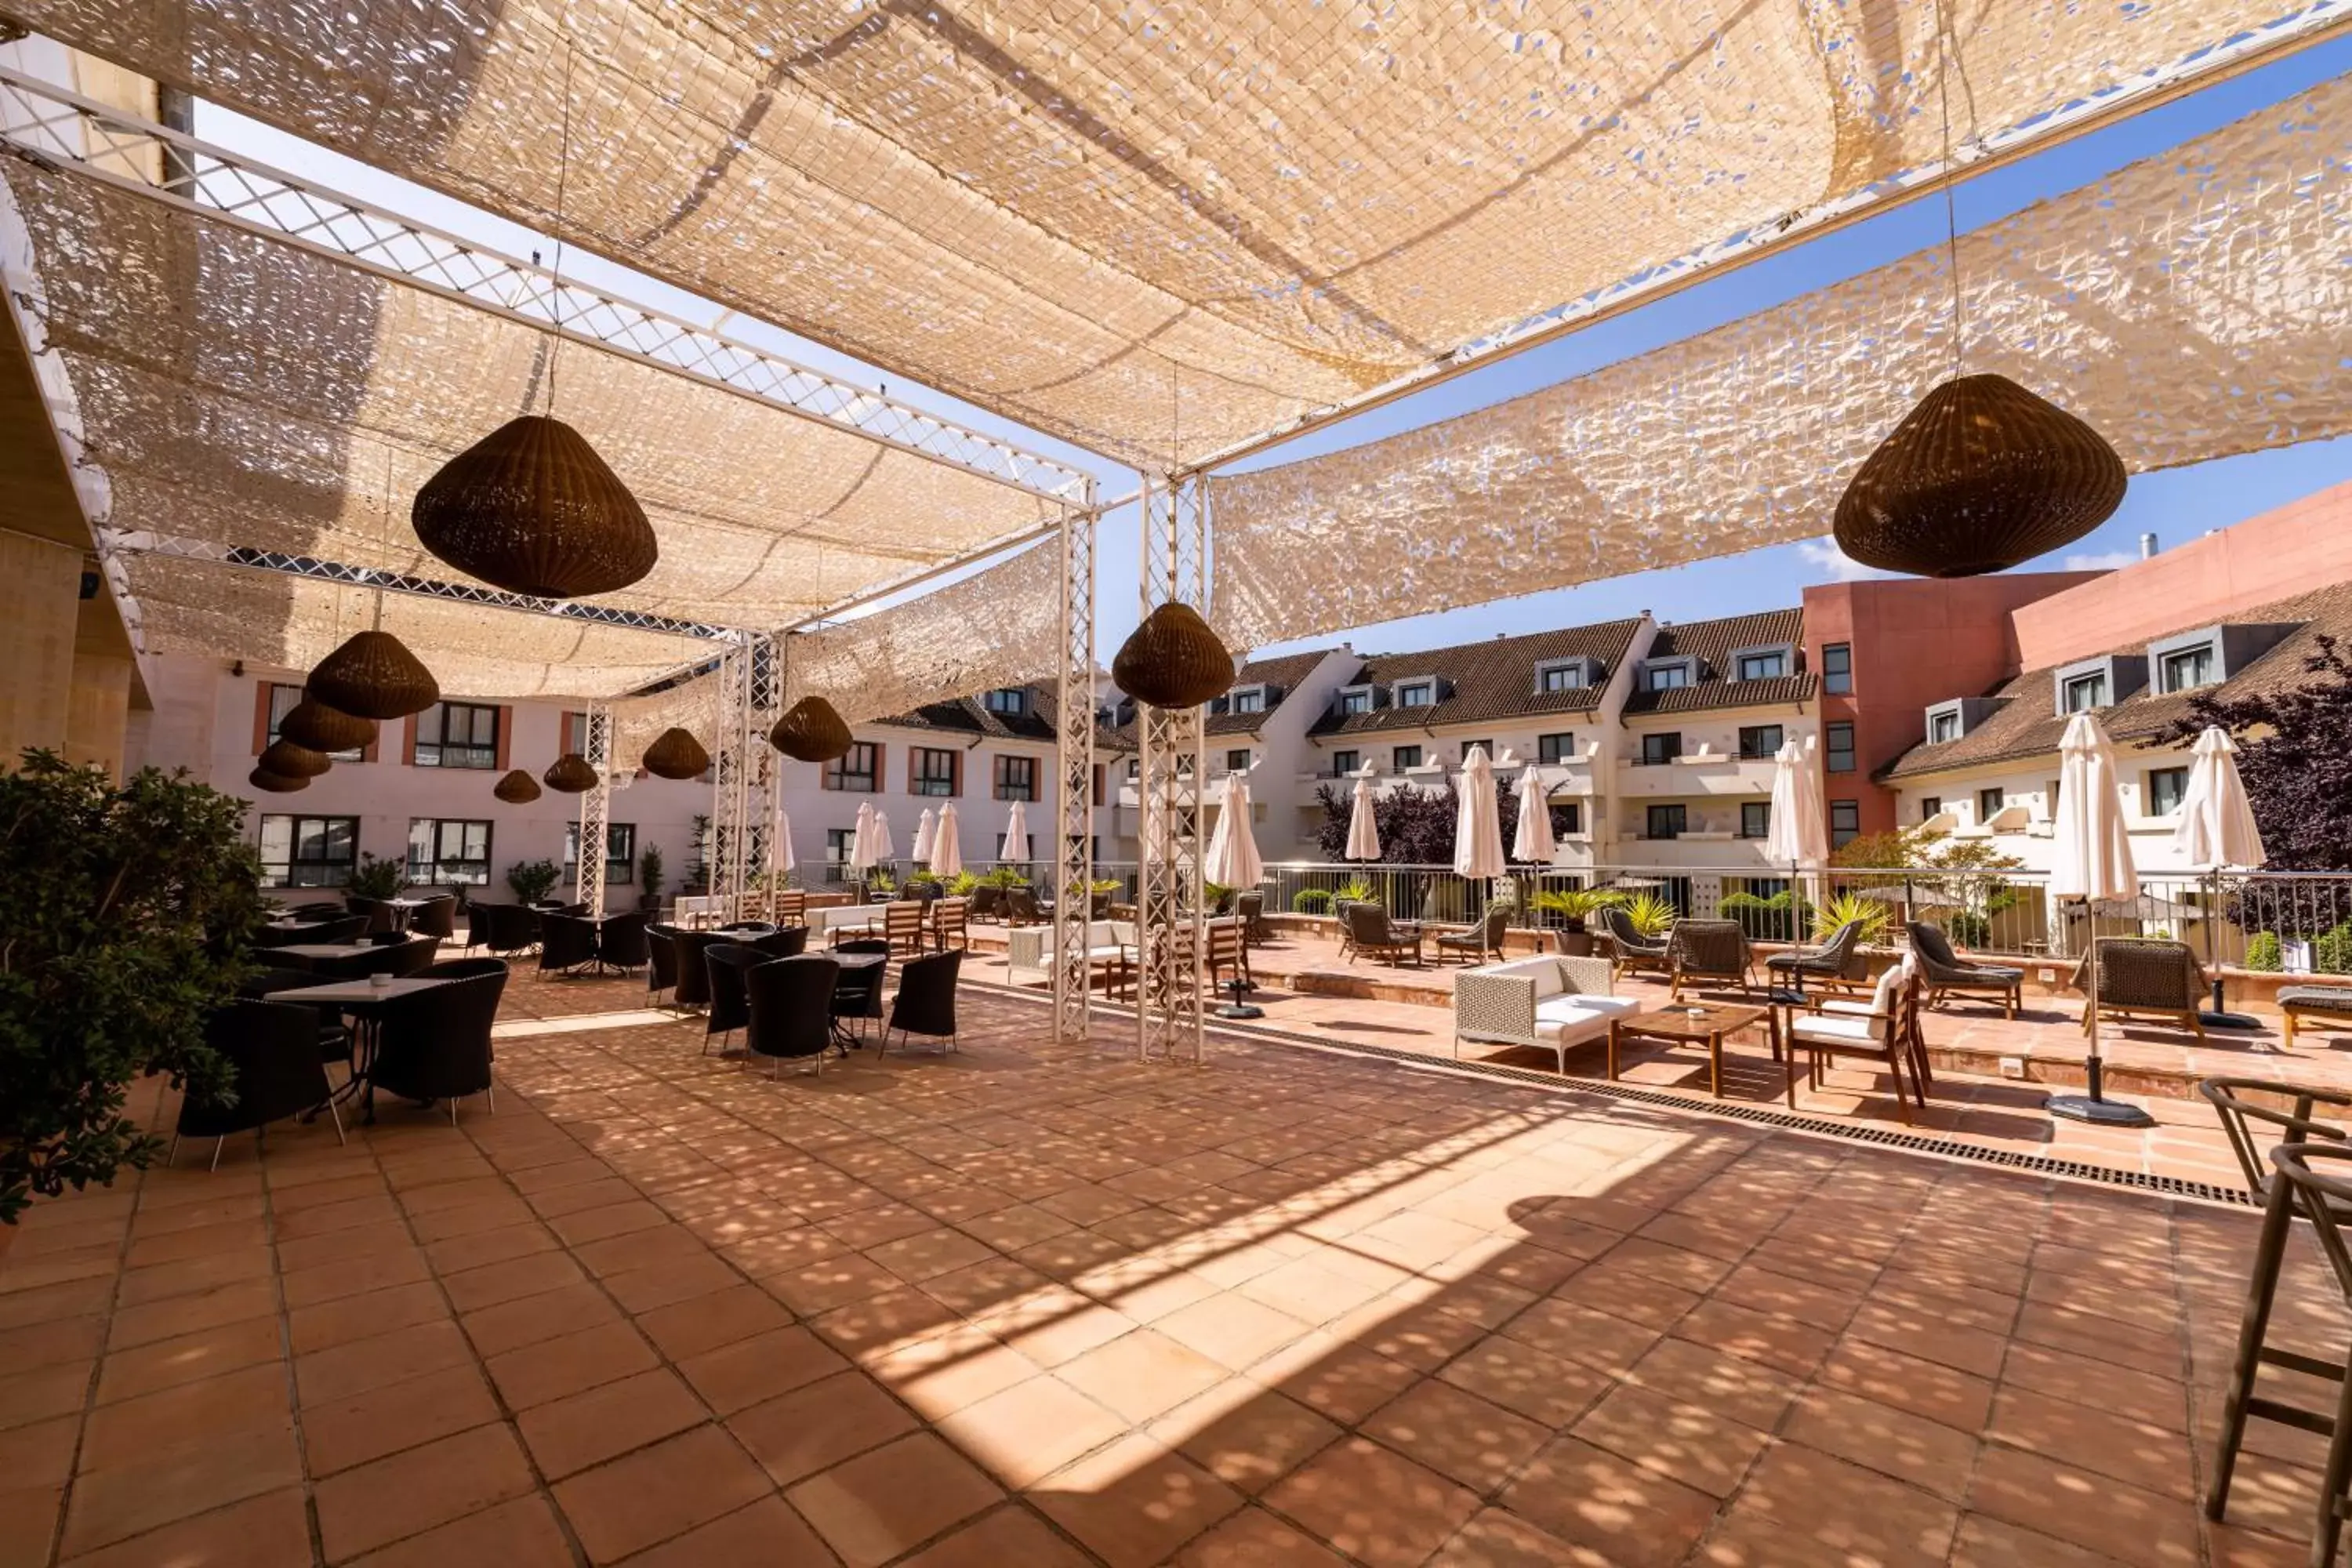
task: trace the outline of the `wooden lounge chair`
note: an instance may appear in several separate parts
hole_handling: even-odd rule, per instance
[[[1649,972],[1664,976],[1672,973],[1667,961],[1667,940],[1643,936],[1635,928],[1630,916],[1622,909],[1612,905],[1597,911],[1601,929],[1595,934],[1596,945],[1621,972]]]
[[[1482,963],[1490,952],[1498,961],[1502,955],[1502,942],[1511,911],[1507,905],[1496,904],[1489,907],[1476,925],[1463,932],[1440,934],[1435,940],[1441,960],[1450,952],[1464,954],[1465,963]]]
[[[1926,1006],[1936,1008],[1948,994],[1983,994],[2000,997],[2008,1018],[2015,1018],[2021,1004],[2023,970],[2018,967],[1985,964],[1960,959],[1951,946],[1947,933],[1940,927],[1915,921],[1906,925],[1911,949],[1919,958],[1927,994]]]
[[[2098,995],[2086,1001],[2082,1022],[2085,1033],[2091,1028],[2094,1005],[2100,1015],[2119,1019],[2154,1019],[2189,1027],[2201,1042],[2205,1036],[2200,1014],[2204,1005],[2204,975],[2189,944],[2168,939],[2135,938],[2102,938],[2097,941]],[[2090,956],[2087,952],[2075,972],[2072,984],[2087,993]]]
[[[1737,984],[1744,996],[1752,985],[1752,951],[1746,931],[1737,921],[1685,920],[1677,921],[1666,943],[1666,963],[1673,999],[1679,1000],[1685,984],[1711,989],[1723,984]]]
[[[1907,1068],[1913,1078],[1913,1097],[1924,1110],[1932,1079],[1918,1018],[1918,1004],[1924,983],[1916,955],[1906,954],[1902,963],[1881,974],[1867,1003],[1824,1000],[1814,1012],[1792,1012],[1788,1035],[1792,1079],[1795,1051],[1808,1053],[1810,1080],[1818,1087],[1824,1060],[1838,1056],[1866,1058],[1885,1062],[1895,1093],[1899,1113],[1905,1125],[1912,1125],[1912,1109],[1905,1096],[1903,1079]]]
[[[1347,935],[1345,947],[1350,962],[1360,956],[1370,956],[1377,962],[1402,962],[1408,952],[1417,964],[1421,957],[1417,934],[1409,939],[1395,932],[1385,909],[1370,902],[1354,902],[1344,906],[1342,923]]]
[[[2275,998],[2283,1015],[2283,1047],[2293,1049],[2298,1025],[2305,1019],[2322,1019],[2352,1026],[2352,985],[2297,985],[2282,988]]]
[[[1840,925],[1822,944],[1812,948],[1798,947],[1766,958],[1768,979],[1779,984],[1784,976],[1799,991],[1809,982],[1835,988],[1866,984],[1859,950],[1862,922],[1851,920]]]

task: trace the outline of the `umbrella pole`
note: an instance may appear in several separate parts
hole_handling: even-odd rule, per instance
[[[2044,1106],[2053,1117],[2107,1126],[2143,1127],[2155,1125],[2153,1118],[2138,1107],[2104,1098],[2103,1066],[2098,1037],[2099,944],[2095,923],[2095,901],[2085,903],[2089,921],[2088,982],[2086,1000],[2089,1043],[2086,1068],[2089,1092],[2087,1096],[2050,1096]]]
[[[2216,974],[2211,983],[2211,1009],[2199,1014],[2200,1023],[2204,1027],[2231,1030],[2254,1029],[2262,1026],[2259,1019],[2250,1016],[2232,1013],[2226,1009],[2224,982]],[[2216,873],[2210,871],[2205,875],[2200,914],[2208,948],[2207,964],[2218,968],[2218,937],[2216,931],[2217,887]]]

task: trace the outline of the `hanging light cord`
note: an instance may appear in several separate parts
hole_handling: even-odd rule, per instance
[[[1935,9],[1939,101],[1942,125],[1942,174],[1947,209],[1948,244],[1948,265],[1952,289],[1952,373],[1956,379],[1961,372],[1963,342],[1963,305],[1961,281],[1957,248],[1956,178],[1952,162],[1952,140],[1948,94],[1950,63],[1947,37],[1947,4],[1939,3]]]
[[[553,329],[547,379],[547,409],[551,417],[554,413],[557,371],[562,341],[562,269],[565,246],[564,221],[572,108],[572,78],[576,51],[567,37],[559,156],[559,176],[556,195],[554,233],[555,246],[551,310]]]

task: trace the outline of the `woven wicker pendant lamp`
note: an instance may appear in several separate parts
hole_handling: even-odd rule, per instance
[[[656,563],[659,550],[645,511],[626,488],[576,429],[551,416],[526,415],[510,421],[444,465],[415,494],[411,517],[418,540],[433,555],[462,572],[511,593],[562,600],[614,591],[641,580]]]
[[[648,772],[665,779],[684,780],[695,778],[709,767],[710,760],[707,751],[692,734],[682,728],[673,727],[665,731],[643,753],[642,763]]]
[[[276,773],[257,766],[249,774],[248,782],[255,789],[272,794],[284,794],[299,792],[308,787],[310,781],[307,777],[290,777]]]
[[[1234,678],[1234,666],[1231,654],[1214,632],[1191,605],[1174,600],[1155,606],[1120,647],[1112,663],[1112,676],[1119,689],[1151,706],[1164,710],[1195,707],[1225,691]]]
[[[278,727],[281,738],[319,752],[330,752],[360,750],[377,741],[379,726],[376,721],[341,711],[307,696],[285,715]]]
[[[302,746],[282,737],[265,749],[257,758],[257,765],[261,770],[284,777],[307,779],[325,774],[331,766],[331,759],[322,752]]]
[[[501,802],[518,805],[530,803],[540,798],[542,792],[539,783],[525,770],[518,768],[510,771],[499,779],[493,790],[494,796]]]
[[[356,633],[318,664],[310,673],[305,686],[311,698],[346,714],[379,721],[401,718],[427,709],[439,700],[440,690],[432,674],[396,637],[377,629]]]
[[[567,752],[556,760],[541,776],[549,788],[566,794],[580,794],[593,788],[597,782],[597,771],[577,752]]]
[[[808,696],[796,702],[782,717],[769,733],[770,743],[786,756],[804,762],[820,763],[832,761],[846,753],[854,741],[849,728],[827,700],[818,696]]]

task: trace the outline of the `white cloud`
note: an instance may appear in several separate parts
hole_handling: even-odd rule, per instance
[[[2137,550],[2117,550],[2103,552],[2068,554],[2063,561],[2063,569],[2072,572],[2104,571],[2120,568],[2137,563],[2141,557]]]
[[[1804,563],[1828,581],[1847,582],[1885,579],[1897,574],[1864,564],[1846,555],[1837,544],[1833,537],[1798,542],[1796,552]]]

